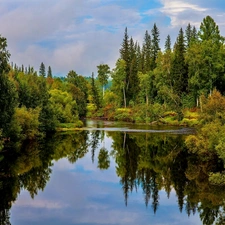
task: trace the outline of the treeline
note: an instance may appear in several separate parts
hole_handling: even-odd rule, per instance
[[[1,65],[0,86],[0,119],[1,143],[11,140],[16,141],[18,140],[33,139],[49,132],[53,132],[63,124],[72,123],[74,127],[77,126],[82,126],[81,118],[86,116],[88,97],[89,82],[82,76],[73,71],[69,71],[66,78],[62,78],[52,77],[52,73],[50,65],[48,68],[47,77],[44,63],[41,63],[40,67],[39,74],[30,66],[27,68],[23,66],[19,67],[12,64],[9,67],[8,60],[10,55],[6,48],[7,46],[6,39],[2,37],[0,38],[1,46],[6,46],[1,49],[1,55],[3,58]]]
[[[225,54],[224,41],[224,37],[220,35],[220,31],[214,20],[208,15],[202,22],[198,31],[194,26],[188,24],[185,30],[180,29],[174,45],[171,47],[171,39],[169,34],[165,41],[165,47],[162,51],[159,46],[160,38],[160,33],[155,23],[150,33],[146,30],[142,46],[128,35],[128,29],[126,28],[120,51],[120,58],[116,61],[116,66],[112,71],[111,75],[112,79],[112,87],[110,92],[105,95],[105,111],[110,109],[113,111],[112,107],[116,108],[120,107],[133,109],[134,120],[142,121],[148,119],[154,114],[153,109],[155,109],[155,114],[171,110],[182,114],[182,109],[187,108],[200,107],[201,103],[201,96],[211,94],[212,90],[216,89],[223,94],[225,90],[225,62],[224,58]],[[116,117],[117,115],[115,109],[114,110]]]

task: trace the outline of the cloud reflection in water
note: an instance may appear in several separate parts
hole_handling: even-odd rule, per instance
[[[11,212],[11,223],[18,225],[40,225],[44,224],[65,225],[91,225],[95,224],[108,225],[121,225],[127,224],[131,225],[144,224],[187,224],[202,224],[197,214],[188,218],[186,212],[179,213],[176,194],[172,190],[169,200],[164,191],[159,191],[160,199],[159,208],[154,216],[151,206],[145,207],[144,198],[141,188],[129,195],[128,206],[125,206],[124,198],[122,188],[120,182],[120,178],[117,177],[115,169],[116,165],[111,157],[110,169],[102,171],[97,168],[97,154],[96,152],[94,164],[91,160],[91,152],[89,151],[84,158],[78,160],[75,164],[71,164],[67,159],[61,159],[54,163],[50,180],[43,192],[39,192],[32,200],[27,191],[22,191],[16,202],[13,206]],[[111,138],[106,138],[107,149],[110,149],[111,143]]]

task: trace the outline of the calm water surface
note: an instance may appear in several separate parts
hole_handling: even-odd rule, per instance
[[[44,224],[53,225],[87,225],[95,224],[110,225],[129,224],[133,225],[142,224],[203,224],[204,220],[208,221],[207,217],[212,217],[210,210],[206,213],[205,205],[201,203],[201,198],[207,201],[212,201],[203,195],[198,179],[199,174],[193,175],[196,164],[194,156],[189,154],[184,144],[185,137],[194,131],[189,130],[169,128],[163,131],[161,127],[136,126],[131,124],[119,124],[104,122],[89,121],[86,126],[93,129],[86,129],[80,131],[57,134],[53,137],[42,142],[28,144],[17,150],[17,155],[5,154],[2,167],[8,165],[7,172],[2,168],[0,185],[1,195],[1,224],[26,225],[39,225]],[[207,181],[202,180],[201,185],[208,185]]]

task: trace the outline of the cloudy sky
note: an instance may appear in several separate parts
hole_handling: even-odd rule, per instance
[[[8,39],[8,49],[11,54],[10,62],[25,66],[32,65],[38,72],[41,62],[44,62],[46,69],[50,64],[54,76],[65,76],[70,70],[74,70],[79,74],[86,76],[90,76],[92,72],[96,72],[96,66],[102,63],[107,63],[112,69],[119,56],[119,49],[123,38],[125,27],[129,28],[127,33],[141,44],[146,29],[150,32],[155,22],[160,31],[161,46],[164,46],[165,38],[170,33],[173,43],[176,38],[180,27],[186,28],[187,23],[194,25],[198,28],[204,17],[210,15],[220,27],[221,34],[225,36],[225,0],[31,0],[0,0],[0,34]]]

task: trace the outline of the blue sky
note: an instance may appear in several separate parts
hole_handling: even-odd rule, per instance
[[[141,44],[146,30],[151,31],[155,22],[158,27],[160,32],[161,46],[164,46],[166,36],[170,33],[173,43],[176,38],[179,30],[182,26],[185,29],[188,23],[194,25],[198,28],[204,17],[210,15],[220,27],[221,34],[225,36],[225,0],[46,0],[0,0],[0,34],[8,39],[8,48],[11,54],[10,60],[19,65],[24,64],[24,66],[32,65],[37,71],[42,61],[47,68],[50,65],[55,76],[59,75],[64,76],[71,70],[75,70],[79,74],[86,76],[90,76],[92,72],[96,72],[96,66],[104,62],[114,69],[115,63],[119,56],[119,50],[123,37],[126,26],[130,35]]]

